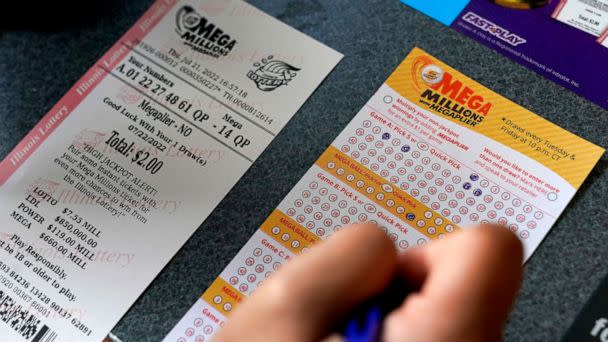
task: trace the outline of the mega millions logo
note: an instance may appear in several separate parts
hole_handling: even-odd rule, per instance
[[[216,58],[229,55],[228,54],[233,50],[237,43],[232,37],[206,18],[200,15],[190,6],[184,6],[178,10],[176,17],[176,31],[180,36],[185,45],[200,53]]]
[[[257,62],[253,65],[255,69],[250,70],[247,74],[248,78],[255,82],[258,88],[263,91],[271,91],[281,86],[286,85],[295,77],[300,69],[280,60],[276,60],[273,56],[268,56],[267,58],[263,58],[261,62]]]
[[[437,64],[428,56],[421,56],[412,63],[412,75],[413,85],[419,95],[419,101],[425,108],[466,125],[473,127],[477,126],[483,122],[486,117],[490,114],[493,104],[485,99],[483,95],[478,93],[466,84],[471,80],[462,80]]]

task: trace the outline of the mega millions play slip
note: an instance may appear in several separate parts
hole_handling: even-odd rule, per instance
[[[524,245],[526,260],[531,256],[603,153],[603,149],[572,134],[531,112],[500,96],[419,49],[414,49],[378,90],[290,192],[166,338],[165,342],[207,341],[225,322],[230,313],[275,271],[291,258],[351,223],[373,221],[382,227],[400,250],[416,247],[476,224],[494,222],[505,226],[518,235]]]
[[[160,0],[82,77],[0,164],[0,336],[2,341],[101,341],[157,274],[262,152],[342,57],[339,53],[293,29],[244,2],[235,0],[222,2]]]

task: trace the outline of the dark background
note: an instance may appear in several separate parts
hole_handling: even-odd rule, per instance
[[[163,338],[231,259],[267,216],[412,48],[417,45],[451,66],[506,97],[569,130],[603,147],[608,146],[608,112],[485,47],[394,0],[300,0],[256,0],[250,2],[266,12],[344,54],[342,61],[180,251],[154,281],[115,328],[113,332],[125,341],[157,341]],[[88,2],[50,1],[41,9],[31,2],[19,1],[17,10],[1,9],[0,19],[0,158],[4,157],[86,70],[128,29],[150,4],[150,0],[113,0]],[[604,266],[608,256],[606,222],[608,218],[608,158],[604,156],[525,268],[525,280],[517,303],[506,328],[506,341],[554,341],[562,336],[608,269]]]

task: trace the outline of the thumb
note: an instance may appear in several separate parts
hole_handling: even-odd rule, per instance
[[[359,303],[380,292],[392,280],[397,264],[397,254],[393,244],[383,231],[374,226],[366,225],[356,225],[339,231],[323,243],[312,247],[309,251],[293,260],[266,281],[247,302],[235,311],[226,325],[216,336],[216,341],[239,340],[245,338],[249,341],[306,341],[319,340],[330,333],[338,320]],[[243,332],[247,332],[247,336],[242,336]]]

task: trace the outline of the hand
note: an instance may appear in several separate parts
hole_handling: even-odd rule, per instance
[[[510,310],[519,287],[522,274],[522,248],[518,239],[506,229],[493,226],[479,227],[452,234],[447,238],[398,254],[393,244],[382,230],[370,225],[357,225],[343,230],[289,262],[285,267],[273,275],[242,305],[230,317],[225,327],[215,336],[214,341],[316,341],[324,339],[342,340],[332,333],[338,321],[360,303],[381,292],[397,273],[420,290],[408,295],[401,306],[386,317],[383,328],[383,340],[391,342],[415,341],[497,341],[501,339],[503,324]]]

